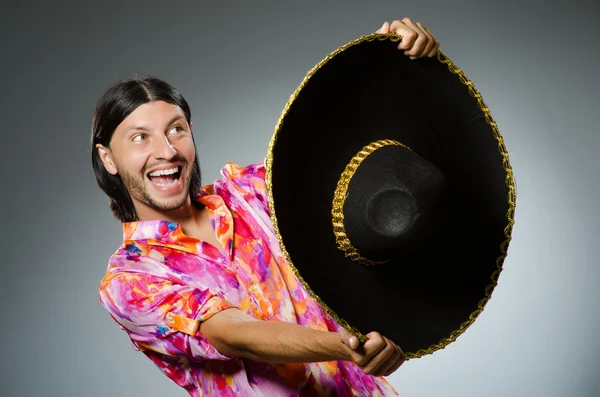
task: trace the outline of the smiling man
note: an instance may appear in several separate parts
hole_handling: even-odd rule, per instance
[[[100,285],[100,300],[115,321],[127,332],[135,347],[143,352],[170,378],[194,396],[385,396],[397,394],[382,376],[392,374],[404,361],[404,354],[398,346],[377,332],[370,333],[363,344],[343,330],[307,292],[291,270],[279,247],[268,238],[272,231],[262,162],[241,168],[229,162],[222,170],[223,178],[203,187],[192,130],[191,111],[183,96],[167,83],[156,78],[141,78],[119,82],[107,90],[96,106],[92,130],[92,161],[98,184],[109,197],[112,213],[123,225],[123,243],[110,258],[107,272]],[[426,28],[406,18],[383,26],[377,32],[386,33],[392,31],[404,37],[398,48],[414,59],[434,56],[440,44]]]

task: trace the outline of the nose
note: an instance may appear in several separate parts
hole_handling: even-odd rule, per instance
[[[161,159],[170,160],[177,154],[177,151],[173,145],[169,141],[167,136],[163,136],[165,137],[155,140],[153,150],[153,157],[157,159]]]

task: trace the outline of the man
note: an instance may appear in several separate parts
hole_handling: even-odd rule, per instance
[[[382,377],[391,374],[404,362],[404,354],[398,346],[377,332],[370,332],[364,345],[342,329],[306,291],[291,270],[280,250],[267,241],[265,230],[271,230],[263,164],[242,167],[229,163],[222,170],[223,179],[202,188],[191,122],[191,112],[184,98],[172,87],[159,79],[145,78],[121,82],[108,89],[99,102],[94,115],[92,135],[92,160],[98,183],[109,197],[111,210],[123,224],[123,245],[111,256],[107,272],[100,285],[100,300],[112,316],[129,335],[135,347],[145,353],[164,373],[194,396],[288,396],[321,395],[358,396],[397,395]],[[404,37],[397,48],[413,59],[435,56],[439,43],[428,30],[406,18],[382,25],[378,33],[394,32]]]

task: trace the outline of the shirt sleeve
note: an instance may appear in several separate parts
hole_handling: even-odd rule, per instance
[[[135,346],[141,350],[150,350],[169,356],[188,356],[197,361],[209,359],[214,360],[226,360],[231,358],[220,353],[199,330],[200,324],[222,310],[237,307],[225,299],[219,292],[208,289],[202,290],[158,276],[142,273],[121,272],[108,275],[102,280],[99,290],[100,301],[109,312],[112,318],[126,330]]]

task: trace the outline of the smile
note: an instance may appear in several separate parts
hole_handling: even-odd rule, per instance
[[[157,186],[162,187],[169,187],[175,185],[179,181],[182,171],[182,167],[178,166],[174,166],[174,167],[167,169],[153,171],[147,174],[148,179]]]

